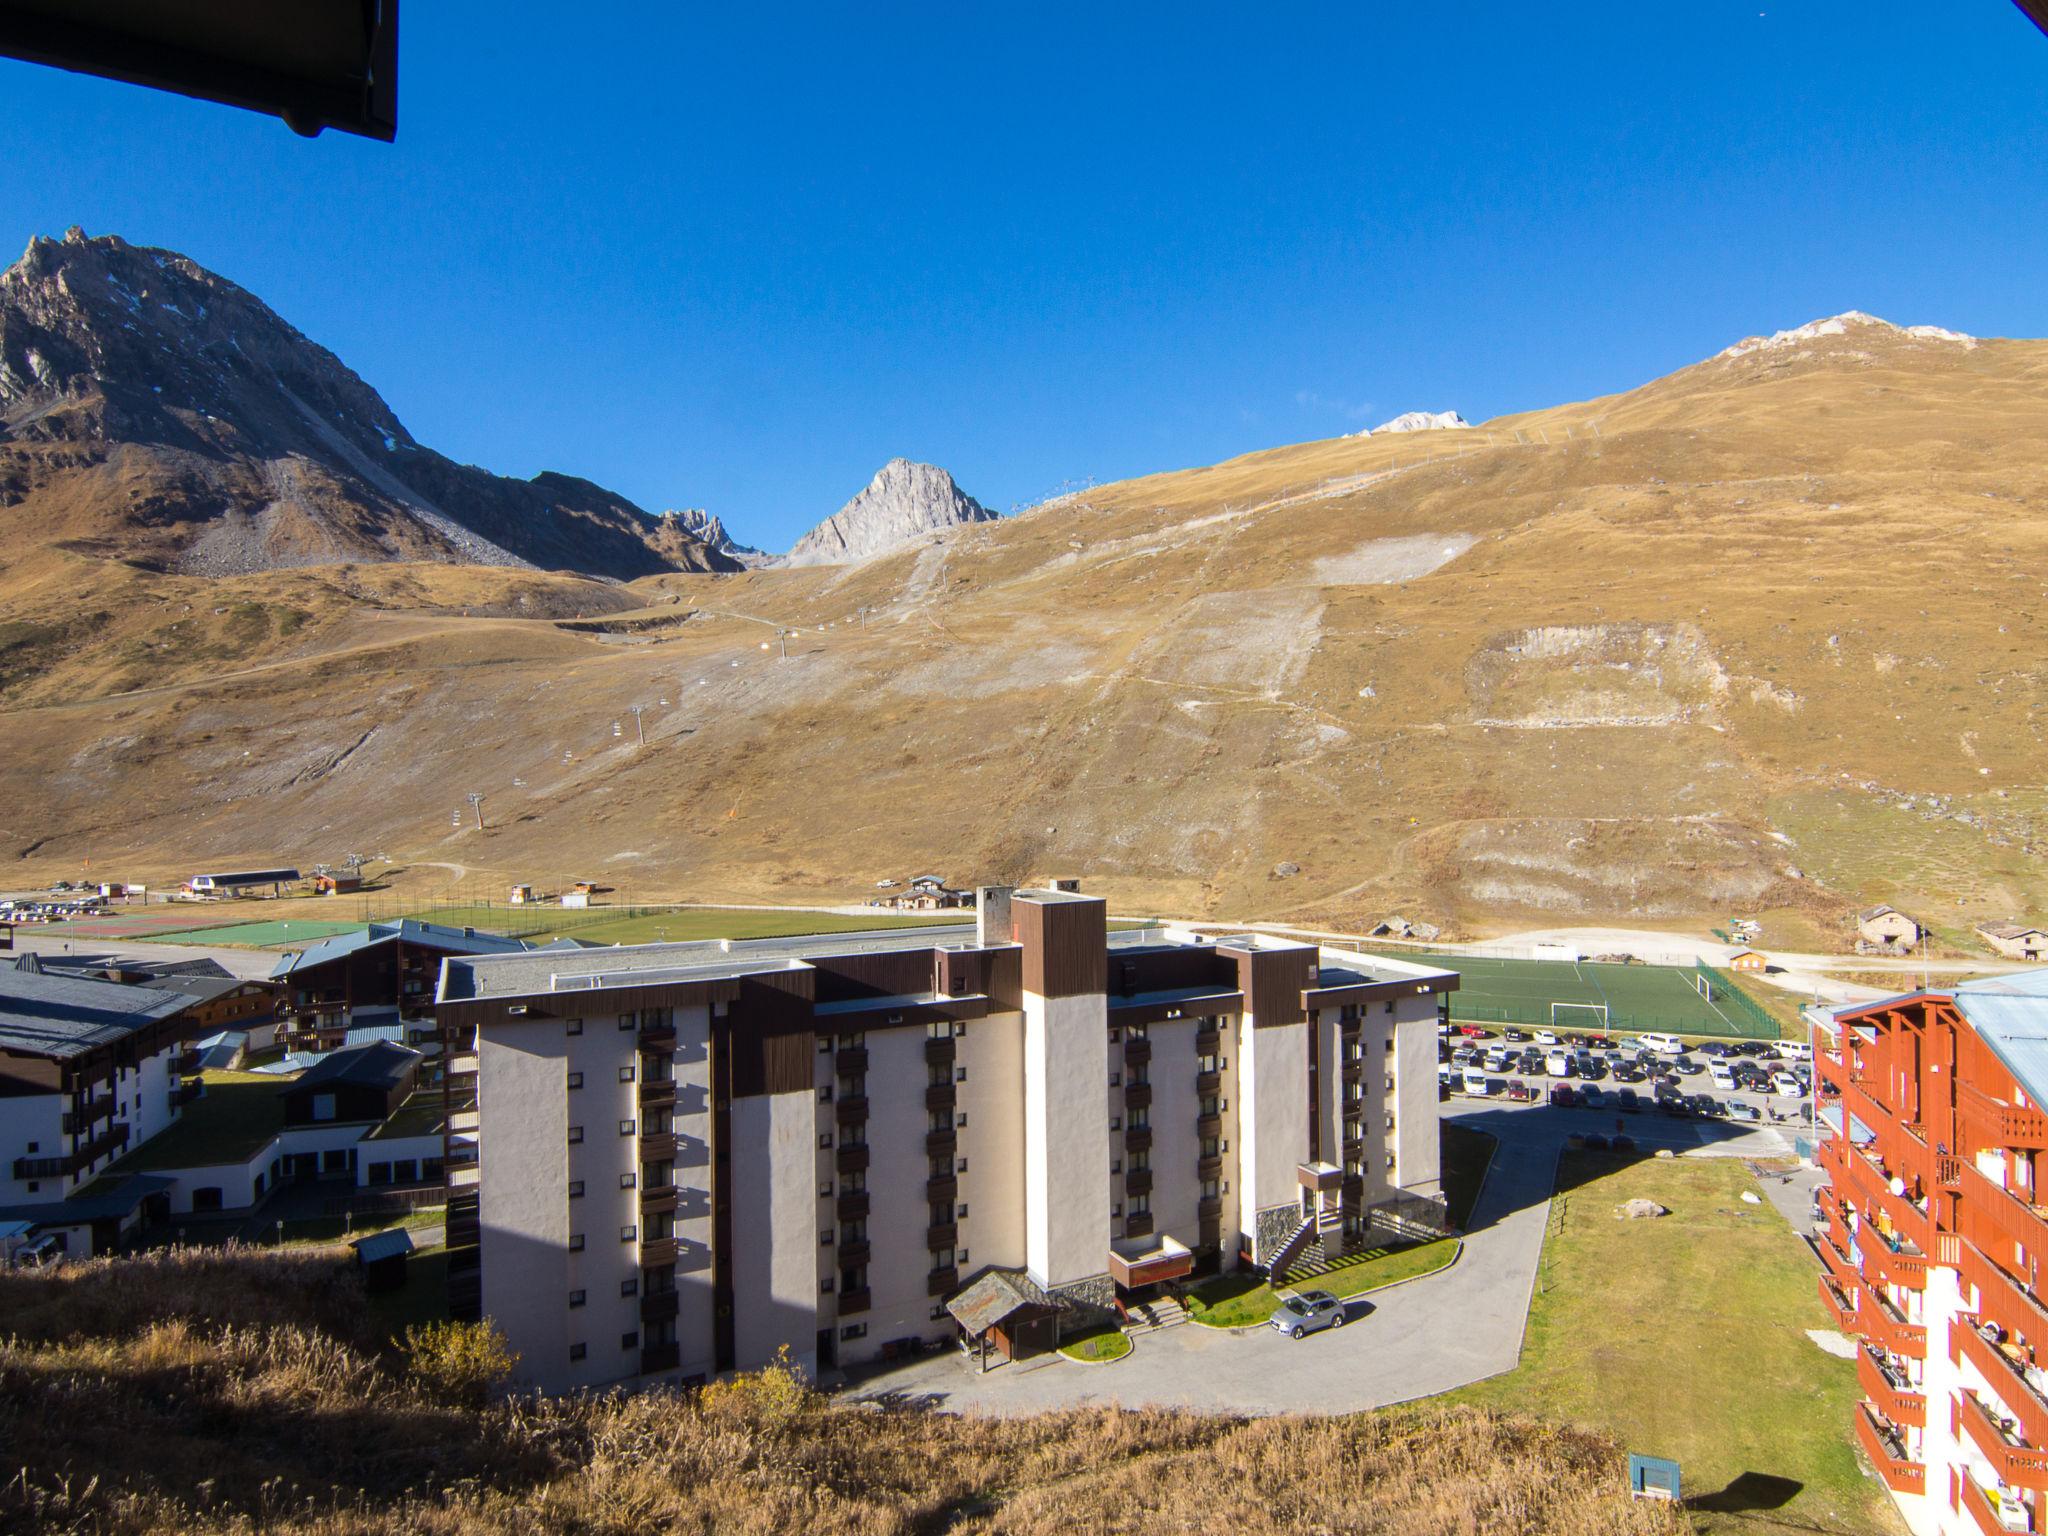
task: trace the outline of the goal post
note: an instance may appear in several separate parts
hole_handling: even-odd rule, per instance
[[[1711,977],[1703,972],[1697,971],[1690,978],[1694,989],[1703,1000],[1711,1004],[1715,1001],[1715,990]]]
[[[1567,1002],[1551,1002],[1550,1007],[1550,1017],[1553,1028],[1563,1025],[1582,1027],[1589,1024],[1596,1024],[1604,1032],[1609,1020],[1608,1004],[1602,1003]]]

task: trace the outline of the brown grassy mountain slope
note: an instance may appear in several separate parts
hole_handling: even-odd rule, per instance
[[[38,239],[0,277],[0,498],[12,544],[34,544],[208,577],[353,560],[437,561],[534,566],[626,578],[670,570],[736,570],[737,563],[596,484],[551,472],[520,482],[454,463],[416,442],[379,396],[332,354],[299,333],[250,293],[178,254],[71,230],[62,241]]]
[[[1310,443],[1100,488],[1001,522],[958,529],[858,567],[649,578],[632,587],[651,626],[614,635],[565,630],[506,606],[500,572],[462,571],[462,591],[356,599],[326,570],[318,600],[259,576],[220,585],[138,573],[115,602],[65,568],[7,592],[5,620],[35,627],[34,657],[9,659],[0,822],[25,874],[128,862],[164,874],[230,854],[319,858],[369,846],[491,870],[589,869],[644,895],[843,899],[914,864],[961,878],[1072,872],[1131,906],[1348,922],[1393,907],[1454,922],[1690,918],[1746,908],[1832,914],[1851,901],[1888,898],[1950,920],[2048,907],[2044,657],[2048,657],[2048,343],[1954,340],[1850,322],[1692,367],[1625,394],[1452,431]],[[238,641],[220,592],[246,604],[305,608],[305,628]],[[471,788],[489,795],[490,830],[451,833],[449,812]],[[171,615],[203,632],[197,660]],[[645,704],[646,748],[623,712]]]

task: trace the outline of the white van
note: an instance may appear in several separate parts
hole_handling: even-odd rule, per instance
[[[1557,1078],[1571,1077],[1574,1073],[1574,1064],[1570,1053],[1562,1049],[1549,1051],[1545,1063],[1546,1072],[1549,1076]]]
[[[1476,1096],[1487,1096],[1489,1090],[1486,1075],[1482,1070],[1467,1067],[1462,1073],[1462,1088],[1465,1094]]]
[[[1774,1049],[1779,1058],[1801,1061],[1811,1061],[1811,1046],[1804,1042],[1781,1040],[1774,1043]]]
[[[1644,1048],[1664,1055],[1678,1055],[1684,1053],[1685,1047],[1677,1038],[1668,1034],[1654,1033],[1645,1033],[1637,1037],[1639,1045]]]

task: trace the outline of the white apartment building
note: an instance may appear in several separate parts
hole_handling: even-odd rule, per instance
[[[522,1381],[547,1390],[699,1377],[766,1364],[783,1346],[808,1369],[867,1362],[903,1342],[954,1336],[946,1301],[993,1270],[1077,1320],[1185,1275],[1245,1265],[1283,1269],[1311,1251],[1363,1245],[1373,1225],[1440,1222],[1435,1028],[1454,973],[1260,936],[1208,937],[1175,928],[1108,934],[1103,902],[1068,890],[984,890],[977,924],[789,939],[448,958],[436,1002],[450,1072],[451,1297],[459,1312],[493,1318],[519,1355]]]

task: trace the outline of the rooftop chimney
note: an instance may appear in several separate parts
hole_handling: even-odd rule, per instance
[[[978,886],[976,902],[977,916],[976,922],[977,944],[983,947],[1014,942],[1015,934],[1010,904],[1016,887],[1003,885]]]

